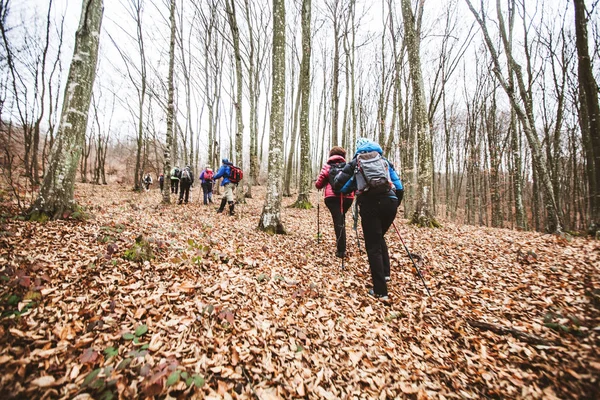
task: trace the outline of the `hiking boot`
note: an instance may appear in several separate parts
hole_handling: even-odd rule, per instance
[[[367,294],[372,297],[379,300],[385,301],[389,301],[389,297],[388,295],[384,295],[376,294],[373,289],[370,289]]]
[[[224,197],[221,201],[221,203],[219,209],[218,208],[217,213],[222,213],[224,210],[225,206],[227,203],[227,199],[225,198]]]
[[[229,203],[229,215],[234,216],[235,214],[234,210],[235,204],[236,203],[233,202]]]
[[[338,252],[340,251],[336,252],[336,254],[335,254],[337,258],[345,258],[346,255],[345,252]]]
[[[389,276],[385,276],[385,281],[389,283],[391,281],[391,277]]]

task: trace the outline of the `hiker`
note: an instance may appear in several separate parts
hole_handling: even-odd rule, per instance
[[[171,169],[170,174],[171,189],[171,193],[177,194],[178,193],[179,181],[181,172],[178,166],[176,166]]]
[[[210,166],[206,166],[202,172],[199,177],[203,193],[203,205],[213,204],[212,198],[213,180],[213,172]]]
[[[230,181],[231,167],[232,169],[233,165],[227,158],[222,159],[222,164],[217,173],[213,178],[215,181],[220,178],[223,178],[220,186],[224,187],[224,191],[220,206],[217,213],[223,213],[226,203],[230,204],[229,205],[229,214],[234,216],[234,205],[235,207],[233,191],[237,184]]]
[[[340,258],[344,258],[346,253],[346,241],[345,218],[346,213],[353,203],[354,196],[353,192],[344,195],[338,191],[334,191],[331,185],[336,174],[340,172],[346,163],[346,152],[342,147],[336,146],[330,149],[328,161],[324,164],[315,184],[316,188],[320,190],[324,188],[324,201],[332,216],[334,226],[336,241],[336,257]]]
[[[178,204],[182,204],[182,202],[188,203],[189,197],[190,188],[193,184],[194,180],[193,174],[191,168],[188,164],[180,173],[179,186],[180,184],[179,193],[179,199]]]
[[[143,183],[146,191],[149,191],[150,186],[153,182],[152,178],[150,174],[151,173],[146,173],[146,174],[143,180]]]
[[[340,191],[345,194],[356,190],[357,200],[373,284],[373,288],[368,291],[369,296],[383,300],[389,300],[387,288],[387,284],[390,280],[390,259],[384,235],[392,224],[403,196],[403,186],[391,163],[384,158],[382,148],[376,143],[365,138],[358,138],[356,145],[356,154],[335,179],[334,188],[341,187]]]
[[[159,183],[159,187],[161,192],[163,191],[164,183],[164,175],[165,174],[161,173],[158,179]]]

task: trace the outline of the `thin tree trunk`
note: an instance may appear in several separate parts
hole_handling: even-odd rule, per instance
[[[310,201],[311,175],[310,142],[309,118],[310,98],[310,91],[311,81],[310,77],[311,57],[311,0],[303,0],[302,7],[302,49],[303,55],[301,64],[299,89],[301,94],[300,129],[301,150],[300,187],[295,207],[307,209],[313,207]]]
[[[162,200],[163,204],[169,204],[171,191],[169,178],[171,169],[171,157],[176,158],[171,153],[173,149],[172,142],[176,142],[176,135],[174,135],[174,116],[175,112],[174,107],[174,68],[175,50],[176,28],[175,20],[176,0],[170,0],[170,33],[169,56],[169,65],[167,81],[168,81],[168,93],[167,108],[166,112],[167,116],[166,120],[167,124],[166,139],[166,144],[164,152],[164,165],[163,172],[165,179],[165,184],[163,185]]]
[[[284,113],[285,109],[285,61],[286,45],[285,38],[286,34],[285,7],[285,0],[273,0],[273,32],[272,55],[272,99],[270,125],[268,183],[266,197],[258,228],[272,234],[285,233],[280,213],[282,194]]]

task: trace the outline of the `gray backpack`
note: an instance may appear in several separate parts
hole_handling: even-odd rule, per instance
[[[389,163],[376,151],[357,154],[357,161],[355,175],[358,193],[363,193],[380,194],[388,192],[392,186],[389,168]]]

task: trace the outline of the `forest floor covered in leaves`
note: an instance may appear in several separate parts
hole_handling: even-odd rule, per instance
[[[162,206],[159,190],[136,194],[126,187],[78,185],[75,196],[92,216],[90,220],[31,223],[3,216],[0,227],[0,393],[11,398],[209,398],[600,398],[600,242],[581,238],[565,238],[537,233],[445,224],[442,229],[420,229],[410,226],[400,213],[395,222],[411,252],[415,253],[433,297],[428,297],[393,228],[386,236],[393,262],[388,305],[366,295],[371,282],[366,254],[359,253],[348,216],[348,258],[344,271],[334,255],[334,235],[327,209],[321,204],[320,215],[323,238],[317,245],[317,208],[306,210],[286,208],[294,199],[284,199],[283,220],[288,235],[269,236],[257,230],[265,191],[254,188],[255,198],[236,208],[237,216],[217,215],[214,207],[198,204],[199,188],[193,188],[192,204]],[[148,262],[137,259],[147,253],[153,257]],[[313,201],[323,201],[315,191]]]

